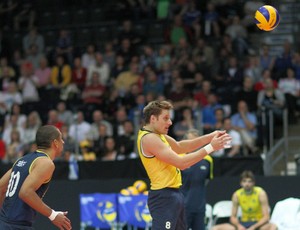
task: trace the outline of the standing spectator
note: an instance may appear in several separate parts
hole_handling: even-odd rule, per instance
[[[270,222],[270,208],[268,200],[268,196],[264,189],[258,186],[255,186],[255,179],[254,174],[250,171],[243,171],[240,177],[240,182],[241,188],[235,191],[232,196],[232,214],[230,218],[230,223],[215,225],[211,230],[223,230],[246,229],[274,230],[277,229],[276,225]],[[238,217],[238,210],[239,206],[243,212],[241,218]]]
[[[206,196],[206,187],[208,180],[213,179],[213,159],[210,155],[206,155],[203,160],[190,167],[186,169],[181,171],[182,175],[182,185],[181,190],[185,198],[185,207],[188,229],[197,230],[205,230],[205,218]],[[189,140],[194,139],[200,136],[198,130],[194,129],[190,129],[185,133],[184,138]]]
[[[44,55],[45,54],[39,53],[38,52],[38,48],[35,44],[31,44],[29,48],[25,60],[32,63],[34,70],[36,70],[39,66],[40,60]]]
[[[219,23],[220,19],[220,16],[216,9],[216,8],[215,4],[211,1],[209,1],[206,5],[206,11],[203,16],[204,20],[204,25],[203,32],[205,36],[210,37],[220,37],[221,33],[221,28]]]
[[[108,41],[110,42],[106,42],[104,46],[104,50],[103,57],[104,62],[108,63],[110,68],[111,69],[115,64],[116,54],[114,50],[113,43],[114,42]]]

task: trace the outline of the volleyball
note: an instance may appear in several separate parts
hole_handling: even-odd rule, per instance
[[[138,180],[134,182],[133,187],[135,187],[139,192],[140,193],[145,192],[143,191],[147,190],[147,184],[142,180]]]
[[[255,19],[257,27],[261,30],[266,31],[271,31],[275,29],[278,25],[280,21],[280,17],[278,12],[277,9],[272,6],[268,5],[264,5],[257,10],[255,14]]]

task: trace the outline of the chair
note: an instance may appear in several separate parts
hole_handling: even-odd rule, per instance
[[[207,203],[206,206],[205,215],[205,219],[206,229],[209,230],[212,226],[213,218],[212,209],[213,211],[212,205],[211,205]]]
[[[300,199],[298,198],[294,198],[290,197],[283,200],[281,200],[276,203],[271,216],[271,222],[277,225],[278,230],[299,230],[300,216]]]
[[[213,205],[212,214],[213,218],[212,225],[213,226],[220,223],[221,222],[228,222],[231,215],[232,207],[232,201],[230,200],[221,200],[223,201],[219,201]]]

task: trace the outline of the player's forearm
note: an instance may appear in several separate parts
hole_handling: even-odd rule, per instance
[[[36,193],[31,191],[23,191],[21,190],[19,194],[20,199],[21,199],[32,208],[41,214],[47,217],[49,217],[52,211],[52,209],[46,205]]]
[[[192,140],[184,140],[179,142],[179,145],[182,150],[182,152],[189,152],[194,151],[199,148],[209,143],[213,137],[211,134],[207,134],[200,137],[198,137]]]

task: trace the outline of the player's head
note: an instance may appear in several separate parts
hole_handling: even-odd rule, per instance
[[[55,149],[57,152],[61,152],[63,148],[63,144],[62,135],[60,131],[54,126],[50,125],[46,125],[39,128],[36,134],[36,144],[38,149],[48,149],[52,147],[52,143],[53,145],[54,143]]]
[[[240,177],[240,184],[243,189],[247,192],[251,192],[255,184],[255,178],[254,174],[250,171],[249,170],[245,170],[245,172],[244,170]]]
[[[160,101],[156,100],[149,103],[143,110],[144,122],[147,124],[149,124],[152,115],[156,117],[157,117],[162,114],[163,109],[164,110],[168,110],[168,111],[172,109],[173,107],[171,103],[167,101]]]

